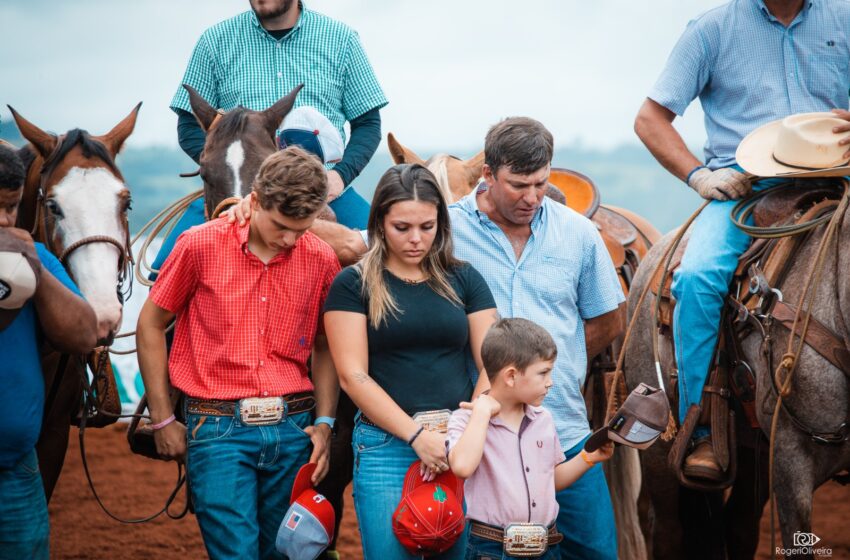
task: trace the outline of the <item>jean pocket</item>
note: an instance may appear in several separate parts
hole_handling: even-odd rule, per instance
[[[291,416],[287,416],[286,423],[295,430],[298,434],[310,439],[310,435],[305,431],[305,427],[309,426],[313,416],[308,412],[304,412]],[[298,422],[306,422],[307,423],[303,426]]]
[[[382,448],[390,444],[394,437],[390,434],[378,428],[361,424],[355,427],[352,440],[353,447],[357,453],[368,453]]]
[[[228,437],[233,430],[235,422],[234,417],[211,416],[194,414],[189,414],[187,420],[187,426],[188,440],[189,444],[220,440]]]

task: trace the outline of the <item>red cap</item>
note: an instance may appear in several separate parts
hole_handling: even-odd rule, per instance
[[[324,496],[316,492],[312,483],[311,478],[317,466],[317,463],[308,463],[301,467],[296,476],[292,489],[290,504],[297,503],[315,516],[327,532],[329,541],[333,540],[335,525],[335,513],[332,505]]]
[[[432,482],[424,482],[420,473],[421,461],[416,461],[409,468],[404,481],[401,500],[393,516],[393,531],[400,542],[412,554],[434,554],[443,552],[450,548],[462,534],[465,526],[465,520],[462,506],[463,494],[463,481],[459,479],[449,470],[439,475]]]

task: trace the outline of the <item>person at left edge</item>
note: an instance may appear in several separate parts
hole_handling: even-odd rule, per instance
[[[28,232],[15,227],[19,204],[22,196],[25,171],[21,160],[12,148],[0,144],[0,235],[13,237],[22,242],[31,256],[37,255],[40,270],[36,289],[32,297],[16,310],[11,322],[0,327],[0,349],[4,350],[0,366],[0,392],[5,402],[0,409],[0,497],[4,503],[0,510],[0,560],[26,559],[47,560],[49,556],[49,526],[47,506],[35,449],[41,426],[45,395],[39,348],[44,338],[59,351],[75,354],[90,352],[96,344],[97,324],[95,313],[85,301],[61,264],[41,243],[34,242]],[[8,286],[2,292],[8,294]]]
[[[328,469],[328,448],[339,385],[320,322],[322,306],[340,264],[330,247],[307,231],[326,201],[327,174],[317,159],[300,148],[291,147],[273,154],[262,164],[252,189],[252,219],[249,226],[236,226],[220,218],[182,234],[141,310],[137,328],[137,348],[159,454],[186,462],[191,494],[209,558],[283,558],[275,549],[276,534],[288,506],[288,499],[298,468],[309,461],[318,463],[312,482],[322,480]],[[186,394],[187,426],[174,421],[168,382]],[[177,323],[170,357],[166,356],[165,331],[176,315]],[[258,423],[257,409],[270,413]],[[312,383],[308,375],[307,359],[312,359]]]

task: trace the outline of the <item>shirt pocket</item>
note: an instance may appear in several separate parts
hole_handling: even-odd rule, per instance
[[[557,256],[543,255],[535,264],[532,271],[532,280],[537,288],[537,292],[544,300],[554,303],[558,303],[571,298],[575,299],[576,289],[575,281],[577,273],[576,265],[572,260]]]
[[[828,102],[830,106],[835,105],[840,99],[839,108],[844,108],[850,88],[850,58],[837,54],[827,53],[825,54],[814,54],[809,60],[809,66],[806,73],[806,85],[810,94],[819,100]]]

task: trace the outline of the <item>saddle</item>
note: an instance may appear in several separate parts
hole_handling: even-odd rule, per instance
[[[755,330],[765,331],[772,324],[780,325],[791,332],[797,309],[782,299],[781,287],[793,265],[793,256],[805,240],[805,234],[768,239],[758,237],[740,258],[730,286],[721,321],[720,334],[715,352],[714,367],[705,385],[700,406],[693,405],[686,416],[671,450],[669,460],[682,485],[699,490],[715,490],[731,486],[735,477],[735,408],[743,413],[747,425],[754,430],[759,428],[755,405],[756,381],[752,369],[744,358],[740,343]],[[832,182],[813,183],[809,181],[805,187],[781,189],[765,193],[751,211],[756,228],[780,227],[806,223],[831,214],[835,209],[842,194],[840,186]],[[683,475],[681,469],[693,430],[699,424],[711,424],[714,452],[727,475],[726,479],[715,484],[692,480]],[[656,270],[649,284],[653,295],[662,295],[656,320],[659,331],[674,347],[673,330],[673,313],[676,303],[671,293],[673,273],[679,266],[687,245],[687,236],[673,253],[666,277],[662,268]],[[812,316],[804,342],[842,371],[850,372],[850,355],[842,338]],[[670,396],[672,409],[678,409],[677,367],[672,375]]]

